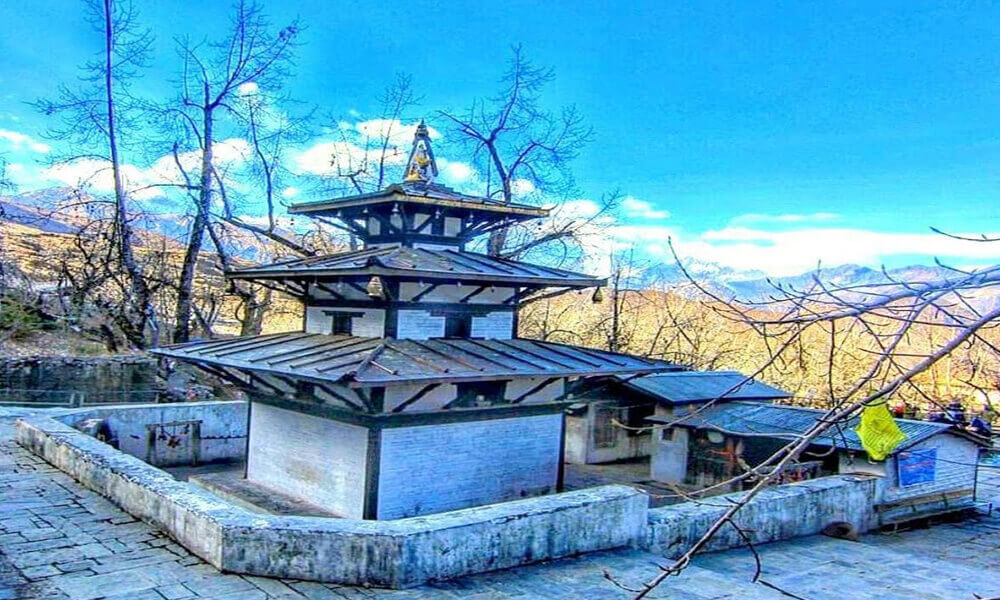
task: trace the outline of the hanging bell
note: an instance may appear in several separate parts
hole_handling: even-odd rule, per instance
[[[366,287],[366,292],[369,297],[380,299],[384,299],[385,295],[383,284],[381,278],[378,276],[372,276]]]
[[[601,287],[597,287],[594,292],[591,299],[593,303],[597,304],[603,302],[603,293]]]
[[[400,214],[400,210],[398,204],[399,203],[394,203],[391,212],[392,215],[398,215]]]

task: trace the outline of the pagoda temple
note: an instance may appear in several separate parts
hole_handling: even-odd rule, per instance
[[[179,344],[155,350],[161,356],[189,363],[243,388],[250,400],[249,435],[245,476],[249,483],[281,492],[346,518],[391,519],[445,511],[554,492],[561,489],[566,407],[575,401],[573,391],[585,381],[671,370],[673,365],[638,357],[517,337],[517,303],[550,287],[568,291],[600,287],[605,280],[560,269],[493,257],[464,249],[475,238],[520,222],[547,216],[547,209],[466,195],[434,182],[438,172],[426,125],[419,124],[403,180],[378,192],[290,206],[290,213],[325,218],[359,237],[363,249],[231,271],[228,278],[250,281],[291,294],[304,303],[302,331]]]

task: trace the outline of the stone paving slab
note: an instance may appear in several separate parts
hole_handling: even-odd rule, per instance
[[[379,590],[219,573],[154,528],[135,519],[12,442],[12,419],[0,417],[0,599],[81,600],[182,600],[204,598],[220,600],[293,599],[316,600],[442,600],[615,599],[633,596],[605,580],[605,571],[631,586],[648,579],[665,560],[647,553],[625,549],[469,577],[409,590]],[[678,600],[788,600],[790,594],[804,600],[847,600],[875,598],[882,600],[963,600],[1000,595],[1000,520],[996,516],[889,535],[867,535],[860,544],[817,536],[757,547],[763,563],[762,583],[751,583],[755,563],[747,549],[700,556],[682,575],[672,578],[651,597]],[[997,468],[981,478],[981,493],[1000,498],[1000,472]]]

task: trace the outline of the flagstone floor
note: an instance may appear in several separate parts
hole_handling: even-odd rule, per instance
[[[12,443],[12,416],[0,412],[0,599],[95,600],[175,600],[203,598],[222,600],[298,599],[474,600],[585,599],[629,598],[633,595],[612,585],[604,576],[605,571],[620,581],[634,585],[654,575],[663,558],[633,550],[612,551],[460,579],[415,589],[398,591],[357,588],[298,581],[221,574],[147,524],[138,521]],[[818,536],[761,546],[757,549],[764,569],[758,583],[751,583],[756,565],[749,550],[741,550],[702,555],[681,575],[670,579],[650,597],[678,600],[789,600],[847,600],[875,598],[879,600],[970,600],[1000,596],[1000,516],[995,515],[894,534],[865,535],[860,544]],[[1000,469],[984,469],[980,484],[980,496],[1000,498]]]

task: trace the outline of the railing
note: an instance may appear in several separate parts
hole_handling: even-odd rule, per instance
[[[30,388],[2,388],[0,392],[0,406],[17,406],[42,408],[53,407],[64,407],[68,408],[94,405],[136,403],[154,403],[158,401],[162,391],[158,389],[134,389],[89,391],[77,390]]]

